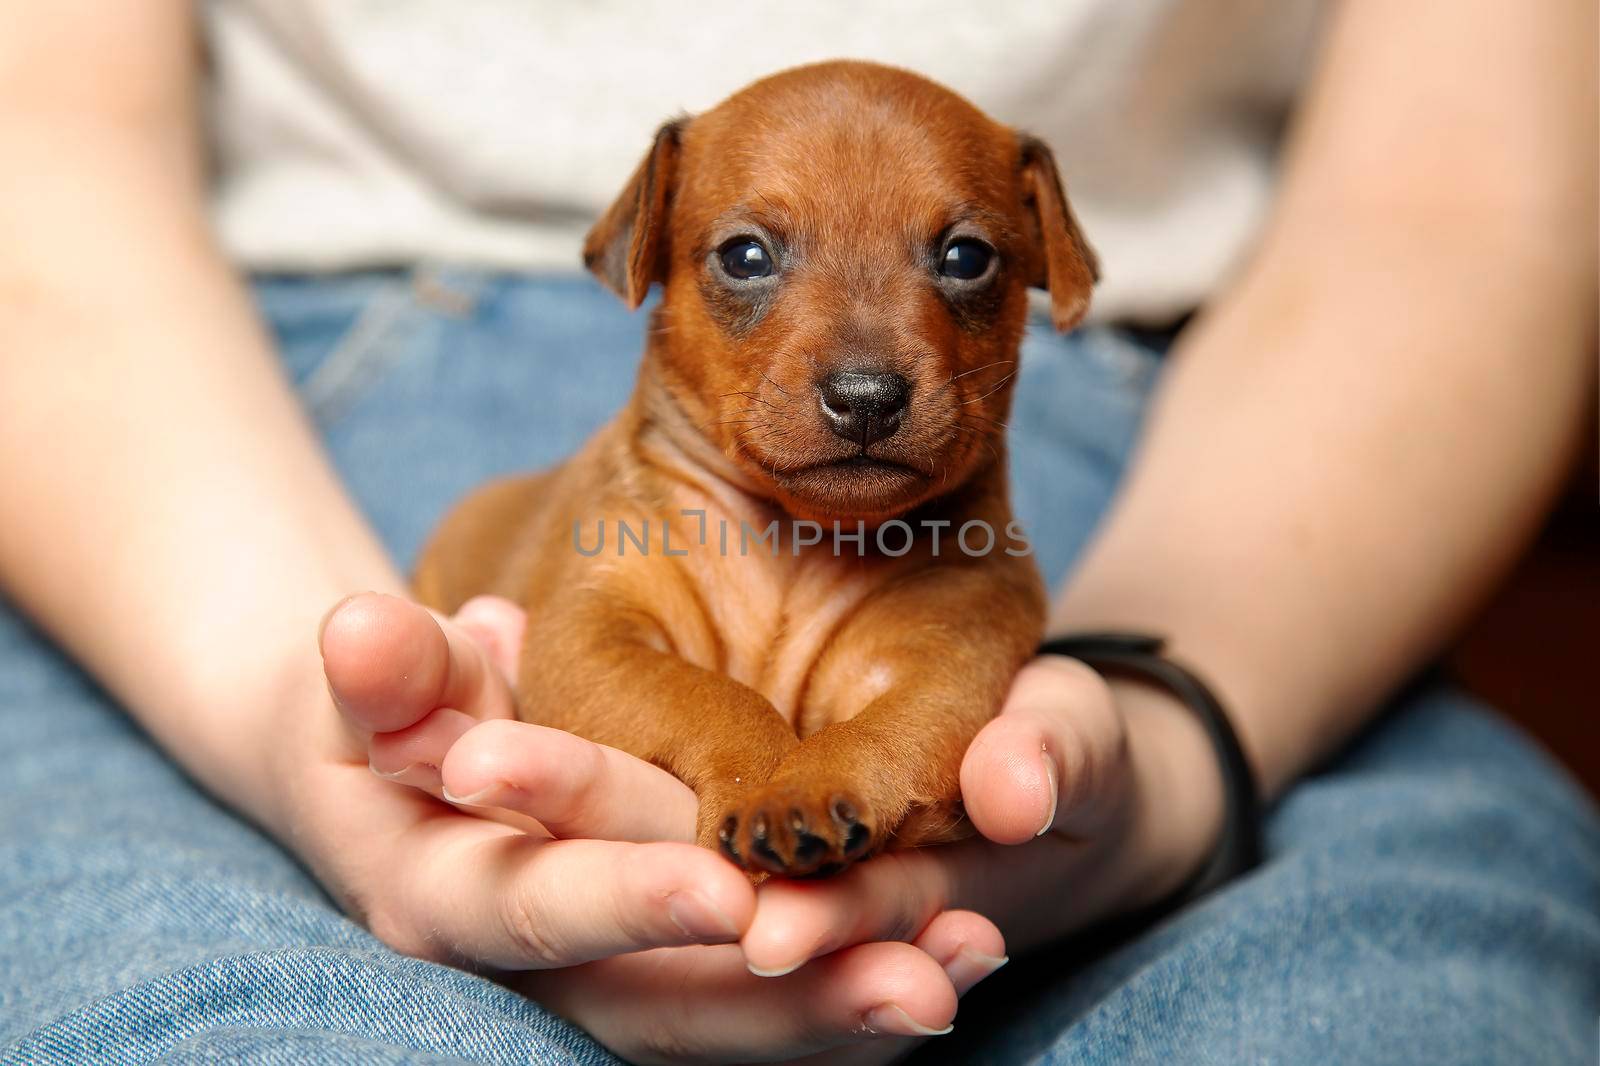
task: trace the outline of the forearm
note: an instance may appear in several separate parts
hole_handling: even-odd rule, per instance
[[[1487,296],[1451,296],[1448,279],[1433,273],[1421,286],[1359,294],[1328,279],[1263,278],[1182,347],[1122,497],[1104,531],[1056,607],[1057,629],[1123,625],[1171,633],[1175,651],[1209,674],[1232,703],[1265,786],[1275,790],[1356,728],[1386,691],[1438,647],[1522,544],[1559,481],[1590,392],[1581,339],[1571,318],[1458,312]],[[1544,353],[1545,370],[1531,373],[1523,353]],[[1422,317],[1416,304],[1431,297],[1441,315]]]
[[[0,229],[7,249],[0,275],[0,509],[0,585],[90,669],[189,770],[231,801],[257,808],[267,786],[261,749],[287,664],[299,649],[313,666],[316,618],[344,590],[399,587],[398,578],[333,477],[278,370],[244,292],[208,238],[192,126],[184,115],[100,116],[69,107],[6,114],[0,139]]]
[[[1356,729],[1386,692],[1439,647],[1525,542],[1568,466],[1593,389],[1593,197],[1593,141],[1561,147],[1552,131],[1581,110],[1566,100],[1541,100],[1541,113],[1525,119],[1506,98],[1503,139],[1495,115],[1435,115],[1457,131],[1410,130],[1418,155],[1384,155],[1382,79],[1366,68],[1367,98],[1319,101],[1306,121],[1299,161],[1264,249],[1237,287],[1180,343],[1121,498],[1055,610],[1057,629],[1116,625],[1169,632],[1176,652],[1208,674],[1231,704],[1265,787],[1275,792]],[[1374,14],[1356,5],[1336,34],[1327,77],[1353,79],[1360,64],[1385,63]],[[1550,63],[1533,75],[1565,93],[1576,87],[1549,35],[1576,28],[1544,26],[1545,40],[1502,42]],[[1358,123],[1384,173],[1369,174],[1339,154],[1341,123]],[[1498,148],[1478,169],[1452,171],[1449,156],[1480,129]],[[1504,97],[1508,79],[1484,78]]]

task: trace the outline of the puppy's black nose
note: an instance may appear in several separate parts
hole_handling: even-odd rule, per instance
[[[823,415],[834,433],[863,447],[891,436],[899,426],[910,396],[910,386],[905,378],[895,373],[871,373],[843,371],[831,375],[822,381],[819,388]]]

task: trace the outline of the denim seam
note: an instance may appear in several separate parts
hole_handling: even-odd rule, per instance
[[[395,342],[402,334],[401,326],[418,310],[412,286],[409,277],[402,282],[381,288],[362,309],[348,330],[306,380],[302,389],[302,400],[318,425],[327,426],[341,418],[354,404],[400,357],[400,346]]]

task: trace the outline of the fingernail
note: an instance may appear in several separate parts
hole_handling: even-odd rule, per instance
[[[437,786],[439,782],[437,767],[426,763],[417,762],[408,764],[396,771],[383,771],[369,763],[369,769],[378,777],[384,780],[421,788],[429,788]]]
[[[953,985],[961,992],[969,989],[1001,968],[1009,961],[1009,957],[988,955],[963,945],[944,968]]]
[[[868,1031],[875,1034],[889,1034],[928,1037],[945,1035],[953,1031],[953,1023],[941,1029],[933,1029],[914,1020],[904,1009],[894,1004],[885,1004],[868,1011],[864,1018],[864,1024]]]
[[[384,771],[369,763],[369,769],[377,776],[386,780],[398,780],[419,767],[416,763],[407,764],[399,770],[391,771]]]
[[[670,920],[685,935],[701,941],[726,942],[739,939],[739,931],[729,915],[709,897],[697,891],[690,890],[673,893],[667,897],[666,908]]]
[[[1036,833],[1036,837],[1043,835],[1051,829],[1057,813],[1058,797],[1058,790],[1053,761],[1050,756],[1047,749],[1041,748],[1043,769],[1049,793],[1049,808],[1043,823]]]
[[[474,807],[481,806],[494,806],[486,800],[492,794],[497,792],[501,786],[493,784],[464,796],[453,794],[447,787],[442,789],[442,796],[446,801],[457,805]]]
[[[327,624],[335,614],[345,605],[361,593],[351,593],[338,600],[323,616],[319,623],[317,630],[317,642],[320,649]]]
[[[817,937],[810,945],[808,949],[801,953],[793,962],[773,968],[763,968],[747,962],[747,969],[757,977],[781,977],[793,972],[810,960],[826,954],[840,946],[830,933],[825,932]]]

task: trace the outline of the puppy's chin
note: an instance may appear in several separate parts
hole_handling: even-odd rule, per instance
[[[962,488],[986,463],[985,456],[999,456],[996,443],[972,434],[950,434],[930,446],[919,439],[903,440],[895,436],[852,454],[846,444],[826,436],[792,442],[783,458],[772,456],[759,443],[734,437],[723,451],[755,493],[765,496],[792,517],[828,524],[837,521],[852,528],[857,520],[866,522],[869,527],[898,517]]]
[[[935,487],[931,478],[924,472],[896,462],[860,456],[792,469],[767,472],[781,504],[795,517],[823,522],[882,521],[900,515],[927,499]]]

